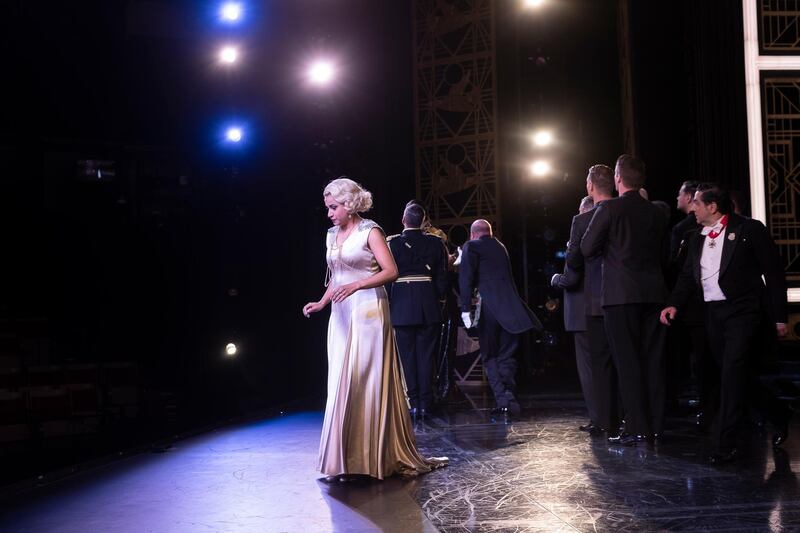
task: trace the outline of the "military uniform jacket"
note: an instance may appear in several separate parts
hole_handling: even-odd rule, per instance
[[[394,326],[430,325],[442,322],[442,307],[440,303],[444,298],[447,287],[445,246],[439,238],[415,229],[406,229],[402,234],[389,237],[389,246],[398,268],[398,279],[389,286],[391,320]]]

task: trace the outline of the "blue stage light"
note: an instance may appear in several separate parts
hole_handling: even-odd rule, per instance
[[[220,17],[223,22],[232,24],[240,22],[243,16],[243,8],[241,2],[225,2],[220,9]]]
[[[241,142],[243,138],[243,130],[239,127],[230,127],[226,130],[225,137],[228,142],[237,143]]]

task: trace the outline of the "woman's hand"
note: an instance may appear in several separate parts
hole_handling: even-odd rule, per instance
[[[349,284],[343,285],[335,288],[332,293],[332,300],[334,303],[338,303],[344,300],[348,297],[355,292],[360,289],[358,282],[354,282]]]
[[[309,302],[304,306],[302,311],[304,316],[307,318],[309,318],[311,314],[321,311],[326,305],[321,302]]]

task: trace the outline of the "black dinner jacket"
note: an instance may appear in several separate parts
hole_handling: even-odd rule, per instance
[[[604,202],[598,202],[593,209],[585,213],[577,215],[574,219],[576,226],[577,239],[573,250],[568,249],[566,260],[568,267],[575,269],[583,269],[585,312],[586,316],[603,316],[602,303],[602,258],[598,256],[585,258],[580,247],[582,239],[594,215],[594,210]]]
[[[765,305],[771,319],[775,322],[787,322],[786,290],[785,275],[777,249],[766,228],[760,221],[731,214],[725,233],[720,264],[719,286],[728,301],[745,305]],[[695,290],[702,294],[700,261],[705,238],[698,229],[693,235],[688,248],[688,256],[676,286],[669,298],[668,305],[683,308]]]
[[[542,330],[541,324],[519,295],[513,277],[509,257],[505,246],[494,237],[486,235],[466,242],[462,248],[462,257],[459,269],[460,304],[462,311],[471,311],[472,288],[477,288],[482,300],[482,306],[486,306],[505,330],[511,333],[520,333],[532,329]]]
[[[394,326],[432,325],[442,321],[441,301],[444,297],[447,287],[445,248],[441,239],[435,236],[426,234],[419,230],[407,229],[402,234],[392,237],[388,243],[398,268],[398,276],[424,275],[431,277],[431,281],[402,282],[398,281],[392,283],[389,289],[391,321]]]
[[[602,256],[602,306],[642,303],[659,303],[665,301],[667,294],[663,271],[666,249],[665,242],[668,217],[657,207],[640,196],[639,191],[629,191],[620,196],[606,201],[593,210],[594,214],[581,243],[581,250],[586,257]]]
[[[688,239],[699,227],[693,212],[690,212],[671,229],[670,236],[670,262],[678,264],[678,273],[681,269],[686,257],[686,246],[688,243]]]
[[[580,241],[591,219],[591,211],[574,216],[572,222],[569,241],[567,245],[566,259],[563,273],[557,275],[553,280],[553,286],[564,290],[564,323],[566,331],[586,331],[586,310],[587,306],[585,284],[585,264],[580,247]]]

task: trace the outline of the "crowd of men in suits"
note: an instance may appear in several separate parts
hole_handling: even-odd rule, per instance
[[[769,323],[771,337],[786,335],[787,315],[785,280],[776,248],[763,223],[736,214],[729,192],[712,183],[685,182],[679,190],[677,207],[686,217],[670,230],[670,208],[648,200],[643,188],[646,176],[644,163],[632,155],[621,155],[613,168],[600,164],[590,167],[586,181],[587,194],[572,222],[563,273],[554,275],[550,284],[564,290],[565,330],[573,332],[578,373],[590,420],[579,429],[607,438],[614,445],[631,446],[662,441],[666,403],[675,390],[667,386],[667,377],[689,351],[704,417],[710,424],[713,447],[707,459],[714,464],[736,459],[739,430],[747,405],[755,407],[774,425],[773,445],[780,446],[788,436],[789,409],[770,394],[754,373],[755,347],[764,341],[764,321]],[[424,419],[433,402],[432,371],[448,283],[447,274],[457,256],[449,254],[442,238],[426,228],[426,210],[414,200],[403,211],[403,233],[388,238],[400,275],[390,289],[390,308],[413,417]],[[483,365],[498,411],[514,417],[521,411],[515,393],[516,358],[521,334],[543,327],[517,292],[506,247],[494,236],[490,222],[478,219],[470,227],[470,237],[458,258],[458,305],[465,328],[477,328]],[[478,311],[473,311],[473,293],[481,295]],[[690,342],[666,342],[668,336]]]
[[[707,457],[711,463],[723,463],[737,458],[738,432],[748,404],[757,408],[774,426],[773,445],[780,446],[788,436],[789,410],[769,393],[753,370],[756,345],[764,339],[765,330],[760,326],[769,321],[772,336],[785,336],[787,316],[785,280],[776,248],[763,223],[735,214],[729,193],[715,184],[683,183],[678,198],[678,207],[687,217],[669,231],[669,213],[648,201],[641,191],[645,181],[645,163],[631,155],[620,155],[613,170],[604,164],[591,167],[587,177],[587,196],[572,224],[564,272],[553,277],[552,286],[565,289],[565,328],[574,332],[577,369],[591,421],[580,429],[606,436],[612,444],[631,446],[663,439],[668,368],[679,364],[680,346],[670,354],[665,351],[667,332],[690,338],[703,412],[711,422],[712,449]]]

